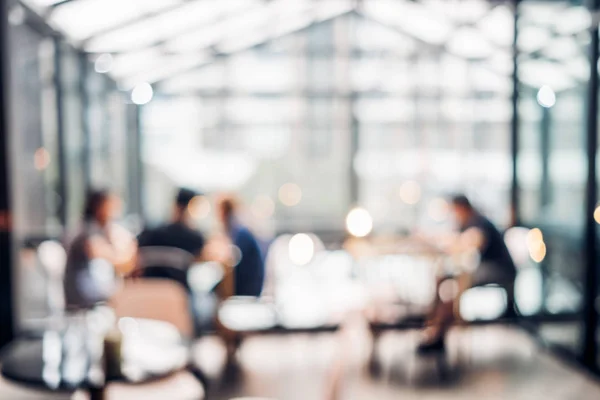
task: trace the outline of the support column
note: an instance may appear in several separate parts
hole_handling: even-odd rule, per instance
[[[592,28],[589,54],[590,70],[590,77],[588,87],[587,134],[586,142],[588,175],[586,189],[585,214],[585,269],[584,318],[583,361],[589,367],[596,367],[598,346],[596,336],[598,324],[598,312],[596,308],[596,300],[598,296],[598,278],[597,263],[598,259],[597,238],[597,224],[594,218],[594,212],[597,205],[597,185],[596,162],[598,142],[597,136],[598,132],[598,80],[599,36],[598,22]],[[594,13],[600,10],[600,0],[590,0],[590,11]]]
[[[67,160],[65,136],[65,120],[63,98],[63,87],[62,83],[63,79],[62,72],[62,57],[61,40],[55,37],[54,44],[55,49],[54,56],[54,77],[55,95],[57,118],[57,145],[58,167],[58,174],[57,191],[60,197],[60,201],[58,205],[58,216],[62,227],[66,228],[68,225],[67,217],[68,213],[68,203],[69,198],[68,194],[67,175]]]
[[[89,116],[89,112],[90,102],[87,87],[87,82],[89,69],[87,57],[84,53],[79,53],[79,62],[80,78],[79,87],[81,102],[82,121],[83,143],[83,148],[81,153],[85,184],[85,188],[86,192],[91,189],[91,130]]]
[[[542,209],[551,203],[551,193],[550,170],[550,159],[551,143],[550,132],[551,122],[550,109],[542,106],[542,118],[540,128],[541,128],[540,149],[542,169],[541,173],[540,206]]]
[[[513,51],[513,74],[512,79],[513,83],[512,106],[511,135],[512,178],[511,187],[511,225],[515,226],[520,224],[519,199],[518,170],[519,127],[519,114],[518,110],[519,96],[518,55],[519,57],[518,40],[518,32],[519,8],[520,0],[512,0],[514,9],[514,19],[512,53]]]
[[[0,0],[0,348],[12,340],[14,334],[13,303],[13,282],[12,269],[13,265],[12,232],[11,222],[12,218],[10,174],[9,155],[10,155],[9,130],[9,90],[10,86],[9,71],[8,10],[8,0]]]

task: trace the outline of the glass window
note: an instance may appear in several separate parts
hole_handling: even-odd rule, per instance
[[[551,25],[562,26],[576,8],[581,13],[581,8],[562,3],[523,1],[520,9],[521,15],[518,41],[521,52],[519,60],[520,100],[520,136],[518,164],[518,174],[520,189],[520,214],[524,224],[542,229],[543,238],[530,249],[533,267],[542,278],[542,313],[572,315],[572,321],[558,324],[542,324],[539,334],[554,345],[564,347],[579,356],[581,350],[582,322],[577,316],[582,310],[584,270],[583,248],[585,193],[587,174],[587,158],[585,149],[586,99],[585,76],[576,77],[558,56],[578,57],[587,53],[588,34],[584,27],[575,34],[565,27],[565,34],[561,29],[551,36],[547,27]]]

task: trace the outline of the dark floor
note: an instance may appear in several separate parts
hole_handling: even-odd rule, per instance
[[[564,364],[538,349],[529,336],[522,331],[498,327],[482,327],[467,329],[456,329],[451,335],[446,359],[415,357],[414,346],[419,337],[417,332],[388,333],[381,337],[377,350],[380,362],[380,369],[369,370],[370,341],[365,329],[355,326],[337,334],[254,337],[245,341],[239,355],[241,369],[237,378],[216,380],[211,391],[213,400],[224,400],[245,396],[289,400],[320,400],[341,399],[345,400],[434,399],[600,399],[600,384],[589,376]],[[214,342],[206,340],[197,348],[197,355],[203,364],[219,364],[208,360],[222,359],[223,355]],[[217,367],[210,372],[216,377]]]
[[[366,329],[358,322],[336,333],[312,335],[305,334],[252,337],[244,342],[239,353],[240,369],[223,376],[224,349],[218,338],[203,338],[196,346],[194,356],[213,380],[209,391],[211,400],[228,400],[240,397],[256,397],[281,400],[334,400],[450,399],[508,399],[512,400],[551,399],[585,400],[600,399],[600,383],[583,372],[563,363],[539,349],[525,332],[511,328],[495,327],[457,328],[450,334],[447,356],[444,360],[433,357],[416,357],[414,349],[418,336],[417,332],[386,333],[380,339],[377,350],[379,368],[369,369],[370,339]],[[198,399],[200,395],[191,377],[179,376],[172,380],[139,387],[120,386],[110,388],[108,399],[129,399],[159,400]],[[0,400],[59,398],[22,390],[0,380]],[[79,393],[73,399],[87,399]]]

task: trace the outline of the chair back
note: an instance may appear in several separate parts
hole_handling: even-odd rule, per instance
[[[178,283],[168,280],[153,279],[149,280],[141,279],[126,282],[122,288],[112,297],[109,303],[114,310],[117,318],[127,317],[157,320],[170,323],[177,328],[184,337],[193,337],[193,321],[190,309],[188,295],[184,289]]]
[[[187,289],[189,289],[187,278],[187,273],[194,261],[194,255],[184,250],[174,247],[158,246],[139,247],[138,254],[138,268],[142,271],[141,276],[148,278],[156,278],[173,280],[181,284]]]

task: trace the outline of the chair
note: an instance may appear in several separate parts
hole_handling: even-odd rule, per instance
[[[117,318],[129,317],[134,318],[156,320],[169,323],[176,328],[185,339],[191,340],[193,333],[193,322],[189,304],[188,294],[178,283],[164,279],[140,280],[128,282],[113,296],[109,303],[112,307]],[[207,381],[204,376],[191,362],[191,348],[189,348],[187,371],[183,371],[164,381],[154,382],[138,386],[115,384],[108,388],[109,398],[113,396],[123,398],[160,399],[172,397],[183,398],[205,398],[206,393]],[[190,383],[192,377],[202,384],[202,389]],[[180,393],[183,389],[187,390],[186,394]],[[177,390],[175,394],[173,388]]]
[[[187,293],[181,286],[174,282],[164,279],[148,280],[143,279],[126,283],[122,289],[117,292],[109,302],[118,318],[127,317],[159,320],[170,323],[177,328],[180,333],[187,338],[191,338],[193,333],[193,326]]]

